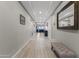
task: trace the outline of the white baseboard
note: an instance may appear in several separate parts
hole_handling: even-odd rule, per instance
[[[10,58],[10,55],[0,55],[0,58]]]
[[[12,56],[12,58],[16,58],[19,53],[24,49],[27,44],[28,46],[28,44],[31,40],[32,39],[28,40],[17,52]]]

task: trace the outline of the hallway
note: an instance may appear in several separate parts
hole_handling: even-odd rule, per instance
[[[0,58],[55,58],[75,57],[79,57],[79,25],[79,7],[79,2],[77,1],[0,1]]]
[[[32,38],[32,39],[28,45],[28,47],[27,45],[24,49],[24,53],[20,55],[19,54],[19,58],[56,58],[56,57],[52,50],[51,49],[51,44],[50,40],[46,37],[43,36],[44,33],[37,33],[37,37]]]

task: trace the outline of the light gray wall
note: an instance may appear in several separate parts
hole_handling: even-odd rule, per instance
[[[28,15],[18,2],[12,2],[6,1],[8,2],[4,1],[6,2],[0,2],[0,57],[10,57],[16,53],[26,42],[30,39],[32,35],[30,34],[32,34],[33,26],[32,22],[30,21],[30,17]],[[20,22],[20,14],[24,15],[26,19],[26,25],[21,25]]]
[[[52,40],[51,39],[51,20],[53,19],[49,18],[46,22],[48,23],[48,39]]]
[[[60,6],[52,17],[52,34],[51,32],[52,36],[52,41],[57,41],[62,42],[74,51],[76,52],[77,56],[78,58],[79,56],[79,45],[78,47],[79,43],[79,30],[58,30],[57,27],[56,23],[57,25],[56,19],[57,21],[57,13],[64,5],[68,3],[68,0],[67,2],[63,2]],[[55,22],[55,26],[54,24]]]

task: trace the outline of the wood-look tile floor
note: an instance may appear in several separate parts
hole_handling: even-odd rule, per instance
[[[43,35],[42,36],[38,33],[37,37],[32,40],[31,41],[28,45],[25,50],[25,54],[24,52],[22,56],[19,57],[24,58],[56,58],[55,54],[54,54],[52,50],[51,52],[51,44],[49,39],[44,37],[42,37]]]

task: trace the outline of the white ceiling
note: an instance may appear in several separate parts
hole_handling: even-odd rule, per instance
[[[58,1],[23,1],[21,2],[25,8],[26,10],[27,8],[27,10],[35,21],[36,22],[45,22],[54,11],[56,7],[57,7],[60,2]]]

